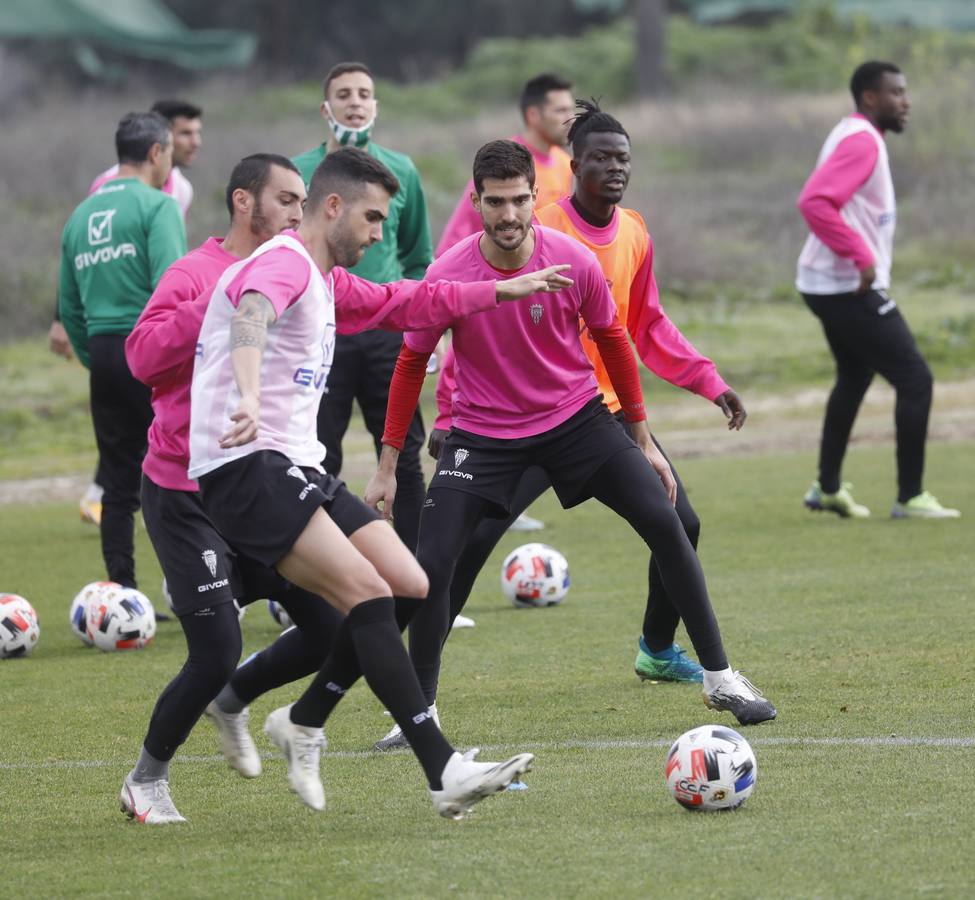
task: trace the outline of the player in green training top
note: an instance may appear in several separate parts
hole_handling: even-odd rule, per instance
[[[125,360],[124,342],[166,268],[187,252],[182,214],[175,200],[160,190],[172,170],[172,137],[169,122],[157,113],[128,113],[119,123],[115,136],[120,174],[94,192],[77,207],[63,230],[58,310],[76,356],[90,371],[90,405],[101,465],[104,493],[100,527],[102,550],[109,580],[136,587],[133,550],[134,513],[138,509],[141,465],[147,444],[147,430],[152,418],[149,389],[132,377]]]
[[[401,187],[391,201],[381,240],[367,249],[363,259],[350,271],[372,282],[383,283],[401,279],[422,279],[432,259],[432,246],[425,198],[417,170],[410,157],[378,145],[371,139],[378,107],[369,67],[357,62],[344,62],[333,67],[324,79],[321,114],[329,128],[329,138],[318,147],[293,159],[307,185],[315,168],[328,153],[346,145],[363,149],[392,171]],[[327,387],[318,415],[318,437],[326,448],[325,470],[337,477],[342,465],[342,441],[350,420],[354,400],[358,402],[378,456],[384,427],[388,389],[401,343],[401,334],[387,331],[375,331],[354,335],[338,335]],[[420,456],[424,440],[423,423],[418,410],[413,420],[397,470],[398,490],[393,513],[393,524],[401,540],[412,550],[416,548],[419,519],[425,488]]]

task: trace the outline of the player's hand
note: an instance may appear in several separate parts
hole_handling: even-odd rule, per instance
[[[728,430],[740,430],[744,424],[747,417],[747,413],[740,398],[735,391],[730,389],[717,397],[714,402],[722,411],[728,420]]]
[[[629,434],[646,457],[658,475],[672,505],[676,505],[677,493],[677,482],[670,465],[666,458],[653,441],[647,422],[645,421],[626,423]]]
[[[379,468],[368,482],[364,495],[364,500],[366,504],[380,512],[385,520],[392,521],[393,516],[392,512],[397,486],[395,471],[389,472]]]
[[[537,271],[523,274],[513,278],[497,282],[496,287],[496,295],[499,302],[504,301],[516,300],[540,292],[556,292],[562,289],[573,285],[573,280],[560,273],[572,267],[567,264],[560,264],[547,267]]]
[[[224,449],[247,444],[255,440],[258,433],[258,429],[260,406],[259,400],[256,396],[246,395],[242,398],[237,410],[229,417],[234,424],[219,440],[219,446]]]
[[[874,265],[870,265],[860,271],[860,283],[855,292],[856,294],[861,295],[869,292],[876,277],[876,269]]]
[[[74,356],[70,341],[63,325],[60,321],[56,320],[51,323],[48,336],[49,338],[49,347],[52,353],[63,357],[69,360]]]
[[[427,446],[428,453],[433,459],[438,460],[440,456],[448,431],[444,429],[438,429],[434,428],[430,433]]]

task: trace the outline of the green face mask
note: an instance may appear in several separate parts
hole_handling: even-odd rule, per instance
[[[369,143],[373,126],[375,122],[375,116],[362,127],[355,129],[339,124],[335,119],[327,102],[326,109],[329,115],[327,120],[331,131],[338,143],[343,146],[363,148]]]

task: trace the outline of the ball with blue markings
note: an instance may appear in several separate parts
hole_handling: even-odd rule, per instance
[[[750,745],[737,731],[721,725],[705,725],[686,732],[673,744],[667,756],[665,771],[668,788],[678,804],[691,811],[711,811],[735,809],[741,806],[753,791],[757,774],[757,761]]]

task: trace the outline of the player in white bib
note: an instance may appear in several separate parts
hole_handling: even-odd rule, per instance
[[[501,789],[531,766],[532,754],[518,754],[502,763],[481,763],[454,751],[431,717],[401,639],[399,618],[389,585],[368,557],[381,557],[401,573],[401,584],[412,584],[404,609],[414,610],[429,588],[425,574],[395,532],[367,509],[319,465],[324,451],[316,436],[316,412],[330,367],[335,334],[384,327],[405,330],[436,326],[542,290],[556,290],[571,283],[558,265],[513,279],[466,285],[448,282],[400,282],[376,286],[346,272],[381,235],[383,222],[399,183],[387,168],[364,152],[349,148],[328,155],[313,175],[302,225],[267,242],[251,258],[229,268],[216,285],[201,329],[192,389],[189,475],[199,481],[204,510],[232,547],[273,568],[294,584],[328,599],[347,616],[332,649],[348,677],[328,685],[336,701],[360,673],[403,729],[426,774],[434,806],[443,816],[460,817],[477,801]],[[308,806],[325,808],[318,761],[325,735],[299,703],[272,711],[264,728],[287,758],[291,786]],[[349,539],[349,521],[355,521],[357,541],[375,551],[364,555]]]

